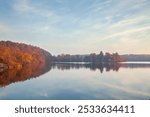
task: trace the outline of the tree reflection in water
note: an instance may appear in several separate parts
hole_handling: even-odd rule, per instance
[[[41,75],[47,72],[51,69],[52,66],[51,65],[47,66],[37,65],[36,67],[28,66],[24,67],[20,70],[13,69],[7,70],[0,72],[0,86],[3,87],[8,85],[12,83],[23,81],[33,78],[39,77]]]
[[[116,71],[120,70],[119,69],[120,65],[119,63],[106,63],[108,64],[104,63],[58,63],[54,65],[58,68],[57,69],[63,70],[74,69],[78,69],[83,68],[90,69],[92,71],[96,71],[94,70],[99,69],[102,74],[105,68],[106,70],[106,72],[111,70]]]
[[[82,69],[80,68],[90,69],[92,71],[99,70],[102,74],[104,71],[109,72],[110,70],[117,71],[122,67],[125,68],[150,68],[150,64],[133,64],[115,63],[83,63],[54,63],[54,64],[46,66],[41,66],[35,67],[27,66],[18,71],[19,70],[9,70],[5,71],[1,70],[0,73],[0,87],[4,87],[12,83],[23,81],[34,78],[36,78],[45,73],[51,70],[52,69],[66,70],[73,69]]]

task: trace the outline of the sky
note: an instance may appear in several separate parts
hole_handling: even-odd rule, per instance
[[[25,43],[37,46],[49,51],[50,53],[55,55],[63,53],[74,54],[78,54],[99,53],[100,51],[113,53],[117,52],[120,54],[150,54],[150,0],[0,0],[0,40],[7,40],[17,42]]]

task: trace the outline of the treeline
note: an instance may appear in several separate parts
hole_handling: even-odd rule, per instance
[[[111,54],[107,52],[108,53],[103,54],[102,50],[99,54],[93,53],[92,53],[88,55],[78,55],[62,54],[57,56],[53,56],[53,60],[56,62],[85,62],[100,63],[108,63],[112,62],[113,63],[117,62],[121,62],[125,60],[117,53],[115,53]]]
[[[110,54],[108,52],[104,54],[101,50],[99,54],[93,53],[92,53],[88,55],[75,55],[63,54],[56,56],[52,56],[49,52],[38,47],[21,43],[16,43],[9,41],[0,41],[0,70],[4,68],[8,67],[8,69],[15,69],[19,70],[23,68],[24,67],[29,67],[33,68],[33,71],[37,69],[45,68],[51,64],[53,62],[83,62],[102,63],[114,63],[124,61],[124,59],[117,53]]]
[[[52,55],[48,52],[38,47],[33,46],[21,43],[16,43],[9,41],[0,41],[0,57],[1,69],[3,66],[7,66],[9,70],[10,69],[15,69],[19,70],[23,68],[24,67],[31,67],[33,71],[37,69],[43,68],[47,65],[52,61]]]

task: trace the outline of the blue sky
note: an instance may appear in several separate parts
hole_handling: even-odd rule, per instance
[[[47,50],[53,54],[69,53],[70,54],[85,54],[94,52],[97,53],[101,50],[105,52],[117,52],[121,54],[133,53],[138,54],[150,54],[150,0],[0,0],[0,40],[8,40],[17,42],[21,42],[38,46]]]

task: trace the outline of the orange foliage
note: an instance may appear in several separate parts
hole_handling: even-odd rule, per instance
[[[5,86],[13,82],[19,81],[23,81],[33,77],[36,77],[46,72],[50,69],[50,65],[52,61],[52,57],[50,53],[38,47],[33,46],[19,43],[16,43],[8,41],[0,41],[0,86]],[[6,70],[3,70],[4,69]]]
[[[10,70],[11,69],[21,69],[22,67],[29,66],[34,68],[38,67],[42,67],[51,62],[51,59],[52,57],[50,53],[38,47],[33,46],[20,43],[16,43],[8,41],[4,42],[6,41],[0,41],[0,63],[6,63]]]

